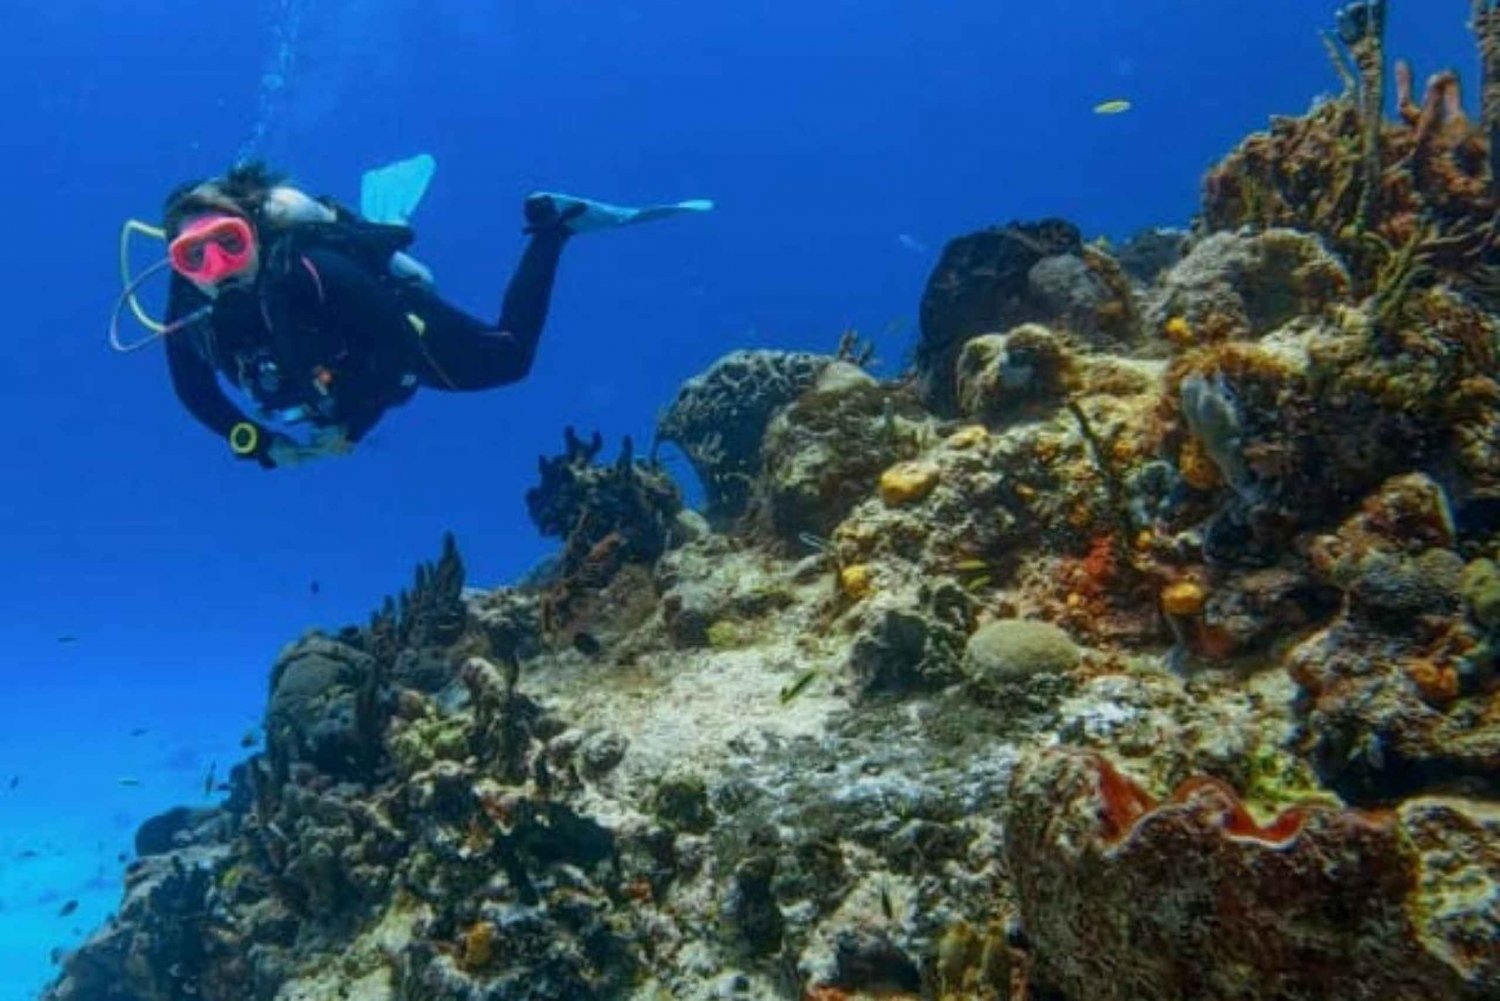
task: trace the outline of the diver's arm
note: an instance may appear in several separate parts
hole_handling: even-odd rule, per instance
[[[180,401],[199,422],[219,436],[227,440],[232,428],[247,420],[222,390],[211,362],[201,354],[192,340],[196,332],[196,325],[189,325],[164,337],[173,387]],[[173,272],[170,279],[165,324],[172,326],[213,303],[178,273]]]
[[[170,372],[174,389],[180,401],[199,422],[225,440],[234,426],[247,420],[228,398],[218,383],[214,370],[183,337],[173,335],[165,338]]]
[[[237,454],[245,458],[255,458],[263,467],[273,465],[268,451],[278,436],[247,419],[225,394],[211,365],[199,355],[187,338],[188,331],[180,331],[165,337],[168,361],[173,387],[180,401],[200,423],[228,442],[237,427],[247,425],[255,431],[248,450],[235,449]]]

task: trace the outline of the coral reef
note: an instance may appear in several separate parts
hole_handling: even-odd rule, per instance
[[[1464,615],[1465,562],[1457,550],[1452,517],[1441,489],[1427,476],[1411,474],[1391,480],[1336,531],[1312,540],[1314,570],[1344,594],[1342,613],[1290,652],[1286,665],[1308,696],[1311,754],[1325,780],[1349,800],[1387,803],[1415,792],[1471,786],[1500,792],[1500,691],[1483,665],[1485,627],[1474,612]]]
[[[829,534],[855,504],[868,495],[870,486],[890,464],[917,454],[925,414],[904,387],[883,385],[854,365],[839,360],[828,365],[813,385],[772,417],[763,436],[763,472],[755,480],[754,503],[758,519],[769,533],[789,543]]]
[[[1064,673],[1074,668],[1078,660],[1078,651],[1066,632],[1045,622],[1022,620],[999,620],[982,625],[968,639],[965,650],[966,672],[980,684],[989,684],[1046,673]]]
[[[1303,117],[1275,119],[1269,131],[1252,136],[1206,177],[1203,221],[1211,230],[1284,227],[1319,236],[1345,261],[1359,294],[1372,296],[1377,319],[1394,321],[1411,291],[1443,281],[1488,301],[1493,297],[1495,253],[1493,220],[1498,207],[1486,127],[1465,117],[1457,76],[1450,72],[1433,75],[1419,101],[1414,93],[1412,69],[1399,63],[1396,71],[1398,120],[1383,118],[1385,0],[1365,0],[1344,7],[1330,52],[1346,83],[1342,95],[1323,102]],[[1476,5],[1476,27],[1483,45],[1493,36],[1492,14]],[[1487,63],[1483,87],[1487,95],[1495,81],[1493,63]]]
[[[565,451],[560,455],[539,460],[541,482],[526,494],[527,509],[542,535],[564,538],[565,545],[560,572],[564,577],[577,572],[597,547],[612,538],[620,561],[652,564],[665,551],[672,537],[674,519],[681,509],[681,496],[675,484],[655,465],[635,461],[631,440],[626,438],[619,457],[612,465],[602,466],[594,462],[603,445],[597,433],[585,444],[570,427],[565,433]]]
[[[283,650],[272,668],[264,750],[235,768],[222,805],[165,812],[142,826],[121,912],[65,957],[45,1001],[481,1001],[931,998],[935,1001],[1285,1001],[1339,997],[1472,1001],[1500,996],[1500,368],[1491,136],[1500,131],[1500,17],[1482,0],[1472,10],[1485,68],[1481,122],[1463,117],[1455,76],[1440,73],[1419,96],[1407,67],[1384,80],[1384,3],[1348,5],[1328,38],[1347,91],[1246,140],[1209,174],[1195,231],[1151,231],[1113,251],[1062,221],[1003,226],[953,240],[926,286],[913,372],[881,381],[847,334],[837,356],[737,351],[687,383],[661,420],[657,438],[683,448],[707,491],[708,518],[687,511],[664,468],[567,431],[563,454],[544,459],[527,507],[558,553],[521,582],[468,590],[455,541],[364,626],[309,633]],[[1379,115],[1387,88],[1396,93],[1396,120]]]
[[[686,453],[707,495],[707,514],[711,522],[722,527],[743,513],[760,470],[762,439],[772,415],[811,387],[834,358],[798,352],[740,350],[719,359],[709,369],[688,381],[658,421],[657,441],[674,443]]]
[[[581,630],[580,622],[604,606],[621,604],[611,600],[635,592],[644,578],[643,573],[627,573],[631,567],[649,569],[679,537],[677,518],[683,506],[678,488],[656,463],[636,461],[631,440],[626,438],[617,461],[606,467],[594,462],[604,443],[597,433],[586,443],[569,427],[565,432],[565,451],[556,457],[539,459],[541,482],[526,494],[527,509],[541,533],[565,539],[555,578],[542,596],[539,609],[541,630],[546,636],[592,648],[599,639]],[[622,577],[624,586],[611,593],[610,588]]]
[[[1084,342],[1095,346],[1127,342],[1133,338],[1138,318],[1128,276],[1114,259],[1097,247],[1086,247],[1076,226],[1055,218],[1032,223],[1012,222],[950,241],[928,281],[920,307],[921,334],[915,353],[916,373],[925,403],[939,416],[952,416],[957,410],[954,381],[955,366],[967,341],[978,334],[1002,332],[1031,321],[1062,326]]]
[[[1151,288],[1143,318],[1147,329],[1170,335],[1175,322],[1179,340],[1200,344],[1236,338],[1256,338],[1276,330],[1297,317],[1318,316],[1334,304],[1349,298],[1351,283],[1343,264],[1326,250],[1316,236],[1291,229],[1273,228],[1260,232],[1214,232],[1195,242],[1184,258],[1165,269],[1162,281]]]
[[[1073,366],[1072,357],[1053,332],[1043,325],[1032,323],[1017,327],[1005,334],[982,335],[969,340],[960,352],[956,373],[957,404],[962,415],[993,421],[1022,413],[1028,404],[1058,400],[1069,392]]]
[[[1494,812],[1459,801],[1415,801],[1398,813],[1367,814],[1320,804],[1290,808],[1262,822],[1226,784],[1208,778],[1184,782],[1163,803],[1098,755],[1075,752],[1040,752],[1017,768],[1006,810],[1006,855],[1015,877],[1019,911],[1032,948],[1032,983],[1066,997],[1116,999],[1403,997],[1408,998],[1480,998],[1500,986],[1500,960],[1464,934],[1434,926],[1494,929],[1495,908],[1482,894],[1453,894],[1453,881],[1473,881],[1493,894],[1500,874],[1492,848],[1460,861],[1452,849],[1493,830]],[[1410,833],[1441,813],[1441,837],[1425,844]]]

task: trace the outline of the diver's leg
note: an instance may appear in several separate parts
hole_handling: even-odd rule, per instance
[[[617,206],[557,193],[535,192],[524,201],[525,231],[532,236],[505,292],[497,327],[487,328],[427,293],[434,302],[429,311],[417,311],[425,322],[426,335],[418,338],[425,361],[419,365],[419,379],[426,385],[454,390],[483,389],[519,380],[528,374],[547,316],[561,252],[569,237],[576,232],[610,228],[711,209],[712,201],[700,200],[640,208]]]
[[[418,382],[429,387],[457,391],[484,390],[520,380],[529,373],[546,319],[561,253],[569,234],[559,226],[535,229],[505,292],[498,325],[488,326],[426,291],[415,296],[412,312],[421,331],[418,338]]]
[[[569,234],[560,224],[535,229],[505,291],[497,328],[526,346],[529,361],[546,321],[560,258]]]

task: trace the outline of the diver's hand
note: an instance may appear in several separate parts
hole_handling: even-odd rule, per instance
[[[254,459],[265,469],[290,468],[307,462],[326,457],[347,455],[353,450],[354,444],[343,427],[336,425],[315,430],[307,443],[303,444],[283,433],[272,431],[261,431],[259,443],[254,451],[241,454],[243,458]]]
[[[266,468],[289,468],[318,457],[316,453],[298,443],[288,436],[277,433],[273,436],[271,441],[265,450],[265,456],[260,463]]]
[[[354,445],[343,426],[334,425],[315,430],[305,445],[283,435],[278,435],[268,449],[269,458],[275,468],[287,468],[323,458],[346,455],[353,451]]]
[[[318,456],[343,456],[353,451],[354,444],[350,439],[346,429],[340,425],[325,427],[314,432],[307,447],[308,450]]]

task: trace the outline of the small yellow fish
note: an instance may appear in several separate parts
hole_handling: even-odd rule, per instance
[[[1115,115],[1127,112],[1132,109],[1132,104],[1129,100],[1121,99],[1115,99],[1102,102],[1094,106],[1093,110],[1095,114],[1104,115]]]
[[[780,702],[784,705],[792,701],[816,678],[819,672],[815,667],[805,671],[790,684],[782,688],[779,693]]]

